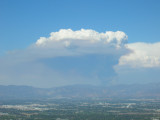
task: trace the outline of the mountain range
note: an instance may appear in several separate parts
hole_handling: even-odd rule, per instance
[[[159,99],[160,97],[160,83],[152,83],[150,84],[142,84],[122,85],[118,85],[102,86],[82,85],[74,85],[58,87],[50,88],[38,88],[29,86],[25,86],[7,85],[9,86],[0,85],[0,99],[39,99],[62,98],[133,98],[137,99],[139,98],[144,99],[148,98],[148,99],[152,98],[156,98]]]

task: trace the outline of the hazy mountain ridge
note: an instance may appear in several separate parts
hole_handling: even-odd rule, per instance
[[[61,98],[65,97],[70,98],[93,98],[98,97],[107,98],[105,97],[112,98],[160,98],[160,83],[153,83],[151,84],[146,84],[122,85],[102,86],[81,85],[73,85],[60,87],[50,88],[37,88],[29,86],[18,86],[12,85],[6,86],[0,85],[0,99],[30,99],[49,98]]]

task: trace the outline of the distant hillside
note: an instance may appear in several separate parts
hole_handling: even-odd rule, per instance
[[[29,86],[17,86],[13,85],[5,86],[0,85],[0,99],[24,99],[28,98],[29,99],[44,98],[45,97],[47,93],[47,89],[36,88]]]
[[[63,97],[72,98],[93,98],[97,97],[110,98],[160,98],[160,83],[156,84],[147,84],[141,85],[137,84],[131,85],[118,85],[103,87],[105,86],[101,86],[81,85],[75,85],[60,87],[44,89],[45,88],[38,88],[27,86],[16,86],[12,85],[6,86],[0,86],[0,99],[31,99],[50,98],[65,98]]]

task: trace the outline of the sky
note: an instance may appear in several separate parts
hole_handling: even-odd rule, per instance
[[[26,85],[38,87],[52,87],[76,84],[108,85],[115,84],[139,84],[156,82],[156,83],[160,82],[160,21],[160,0],[87,0],[7,0],[0,0],[0,85]]]

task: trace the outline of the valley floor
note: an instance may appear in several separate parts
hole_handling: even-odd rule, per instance
[[[60,98],[62,99],[58,99],[36,100],[14,100],[0,101],[0,120],[160,120],[160,100],[154,99],[103,99],[99,98],[93,99],[78,99]]]

